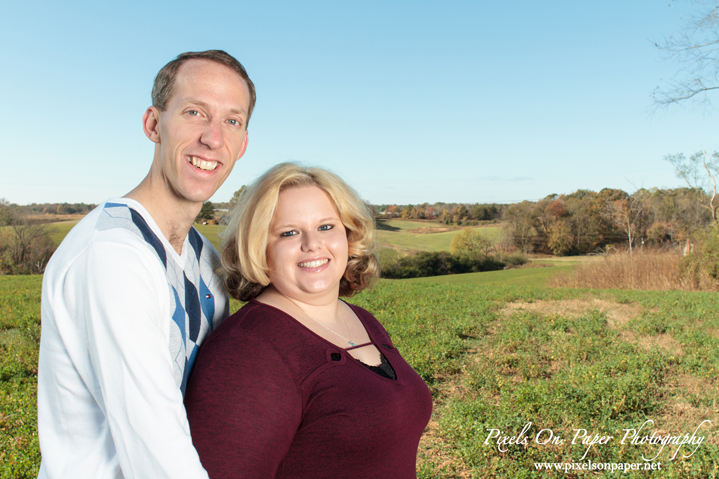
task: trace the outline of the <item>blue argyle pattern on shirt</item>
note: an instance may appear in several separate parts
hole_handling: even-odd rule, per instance
[[[170,308],[171,313],[169,351],[173,361],[175,379],[183,394],[201,342],[229,313],[229,301],[218,301],[217,295],[223,295],[221,280],[214,272],[219,269],[219,258],[216,252],[193,227],[190,231],[183,247],[185,265],[178,264],[174,255],[150,227],[144,217],[137,211],[127,204],[109,202],[104,205],[103,214],[97,224],[97,230],[108,230],[118,228],[128,230],[143,240],[154,253],[164,269],[170,294]]]

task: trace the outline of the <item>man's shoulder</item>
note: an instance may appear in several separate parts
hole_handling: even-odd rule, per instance
[[[47,273],[67,268],[95,245],[101,246],[104,251],[111,251],[116,248],[133,249],[144,257],[149,253],[165,264],[167,255],[163,243],[146,218],[147,213],[130,200],[118,199],[105,201],[83,218],[66,236],[49,262]]]

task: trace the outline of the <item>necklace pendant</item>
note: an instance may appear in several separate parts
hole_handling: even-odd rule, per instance
[[[352,347],[356,347],[356,344],[352,341],[348,341],[348,342]]]

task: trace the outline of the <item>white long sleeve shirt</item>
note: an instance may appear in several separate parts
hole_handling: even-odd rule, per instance
[[[38,380],[38,426],[42,460],[39,478],[101,479],[106,478],[207,478],[192,443],[183,402],[184,390],[199,344],[229,313],[229,304],[218,275],[219,257],[212,245],[193,228],[186,239],[180,256],[172,247],[142,205],[130,199],[113,199],[101,205],[87,216],[69,233],[48,264],[43,281],[42,304],[42,327]]]

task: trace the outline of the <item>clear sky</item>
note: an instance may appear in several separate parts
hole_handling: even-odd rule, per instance
[[[673,76],[680,65],[663,57],[653,42],[679,32],[693,4],[651,0],[568,1],[373,1],[351,2],[274,1],[270,2],[214,1],[29,1],[0,3],[0,136],[2,140],[0,197],[19,204],[50,202],[97,202],[127,193],[147,174],[154,146],[143,134],[140,120],[150,101],[151,84],[158,69],[182,51],[226,49],[244,64],[257,87],[258,102],[249,127],[249,148],[213,201],[229,201],[233,192],[279,161],[296,161],[328,168],[341,175],[372,203],[513,202],[579,189],[673,187],[682,185],[663,158],[665,154],[719,149],[717,114],[697,106],[652,112],[651,90]]]

